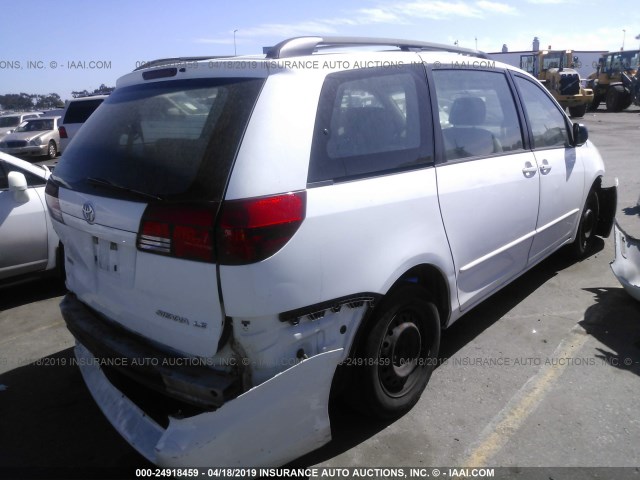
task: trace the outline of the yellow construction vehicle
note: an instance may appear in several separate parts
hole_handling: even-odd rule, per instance
[[[625,109],[633,103],[640,106],[640,79],[639,75],[640,55],[640,50],[621,51],[611,52],[602,55],[597,66],[597,70],[588,77],[587,84],[594,92],[594,99],[592,105],[592,110],[596,110],[601,102],[605,100],[607,111],[617,112]]]
[[[574,68],[579,61],[578,57],[573,55],[573,50],[544,50],[521,56],[520,67],[540,80],[563,108],[568,108],[571,117],[583,117],[589,105],[593,104],[594,93],[592,89],[583,87],[579,73]]]

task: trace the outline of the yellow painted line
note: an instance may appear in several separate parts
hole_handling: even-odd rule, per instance
[[[504,447],[504,446],[534,411],[561,375],[569,362],[554,362],[545,366],[535,375],[529,379],[504,408],[481,433],[477,446],[471,452],[462,464],[469,468],[485,467],[491,458]],[[573,358],[585,343],[589,337],[581,327],[575,327],[569,336],[560,343],[550,358]]]

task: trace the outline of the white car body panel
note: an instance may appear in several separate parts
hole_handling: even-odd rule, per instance
[[[207,357],[215,355],[222,328],[222,314],[217,292],[215,264],[188,262],[138,251],[136,247],[136,233],[146,204],[81,194],[65,189],[60,193],[60,198],[65,224],[58,224],[58,230],[65,243],[66,262],[70,267],[67,274],[67,286],[83,302],[130,330],[186,354]],[[82,216],[82,206],[90,202],[95,208],[95,223],[91,226]],[[180,288],[176,288],[175,280],[180,280]]]
[[[44,199],[44,186],[27,187],[26,193],[28,201],[17,201],[13,192],[8,189],[0,191],[0,259],[0,280],[8,279],[12,277],[24,274],[50,270],[56,268],[56,256],[59,240],[58,236],[53,228]],[[0,160],[8,166],[12,165],[39,177],[44,181],[50,176],[48,172],[34,165],[4,153],[0,153]]]
[[[420,170],[307,189],[307,216],[298,232],[282,250],[260,263],[243,266],[220,266],[221,289],[227,314],[234,317],[248,318],[265,315],[271,315],[345,296],[364,292],[385,293],[400,275],[412,267],[423,263],[435,265],[443,271],[452,271],[451,256],[441,222],[419,222],[420,218],[439,219],[435,168],[425,168]],[[371,225],[377,225],[380,235],[372,235]],[[314,245],[313,255],[309,255],[309,245]],[[251,296],[252,302],[246,302],[247,296]],[[351,265],[346,271],[344,265]]]
[[[535,236],[529,257],[529,263],[534,264],[569,240],[577,226],[583,202],[578,203],[580,199],[585,198],[585,175],[581,148],[562,148],[556,149],[539,150],[534,153],[539,167],[540,189],[540,204]],[[587,193],[591,185],[586,186]]]
[[[0,191],[0,218],[4,219],[0,224],[0,279],[45,269],[48,262],[48,251],[46,215],[44,204],[35,188],[28,188],[26,192],[29,199],[25,203],[15,201],[13,192],[8,190]],[[42,192],[45,187],[38,187]]]
[[[172,418],[167,429],[163,429],[132,402],[108,382],[90,353],[81,345],[77,345],[75,350],[82,375],[95,401],[115,428],[141,455],[160,466],[173,467],[264,467],[279,466],[323,445],[332,440],[328,412],[328,400],[335,367],[343,355],[342,349],[333,350],[305,360],[241,395],[218,410],[183,419]]]
[[[539,175],[537,171],[531,174],[524,174],[523,169],[536,167],[535,159],[531,152],[503,155],[472,161],[437,166],[439,199],[444,224],[456,267],[458,297],[463,311],[521,273],[526,267],[527,257],[535,232],[539,198]],[[496,230],[509,233],[501,236],[495,235]]]
[[[640,240],[626,233],[617,222],[614,226],[615,254],[615,259],[610,265],[614,274],[625,290],[635,299],[640,301]]]
[[[306,189],[309,156],[318,100],[324,77],[316,72],[303,72],[299,73],[279,72],[270,76],[261,93],[262,101],[258,102],[253,112],[237,157],[227,191],[226,199],[247,198]],[[274,159],[274,162],[264,162],[265,157]],[[290,114],[293,107],[298,115]]]

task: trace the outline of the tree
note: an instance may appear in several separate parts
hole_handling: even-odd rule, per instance
[[[64,108],[64,103],[61,98],[57,93],[51,93],[45,96],[38,95],[34,95],[35,104],[35,108],[39,110],[43,110],[57,108]]]
[[[19,94],[10,94],[0,95],[0,103],[4,109],[11,110],[30,110],[33,108],[33,104],[31,96],[25,93],[21,93]]]
[[[86,89],[81,91],[72,91],[72,96],[75,98],[90,96],[95,95],[107,95],[111,93],[116,87],[108,87],[104,84],[101,84],[99,88],[95,89],[91,92]]]

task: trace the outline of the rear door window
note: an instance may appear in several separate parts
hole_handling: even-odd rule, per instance
[[[423,166],[432,161],[432,143],[430,135],[431,127],[428,119],[421,115],[428,105],[424,67],[416,65],[394,68],[366,69],[336,73],[328,76],[323,87],[316,119],[308,181],[310,183],[374,175]]]
[[[88,120],[80,133],[65,152],[64,159],[55,170],[54,178],[64,183],[66,187],[93,194],[97,184],[122,187],[120,191],[104,188],[102,194],[118,197],[126,195],[125,190],[166,199],[188,201],[221,200],[235,154],[264,79],[200,79],[150,83],[117,89]]]

